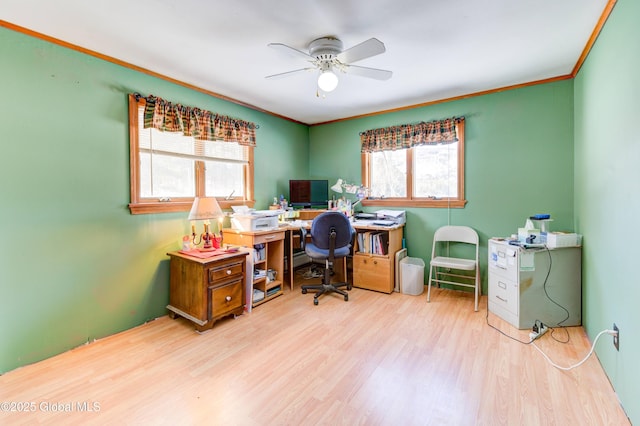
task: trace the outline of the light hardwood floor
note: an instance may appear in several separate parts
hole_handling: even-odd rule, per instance
[[[482,297],[481,312],[474,312],[472,294],[433,289],[431,303],[426,303],[426,295],[383,294],[354,288],[347,303],[338,296],[323,296],[314,307],[311,294],[301,295],[298,286],[294,289],[240,317],[221,320],[209,331],[199,335],[187,320],[162,317],[146,324],[0,376],[0,401],[32,403],[33,413],[0,412],[0,424],[46,424],[219,425],[622,425],[629,423],[595,355],[579,368],[566,372],[551,367],[533,347],[510,340],[489,326],[487,321],[513,337],[528,340],[528,332],[516,330],[493,315],[486,315],[486,297]],[[570,365],[586,355],[591,345],[581,327],[569,328],[570,343],[557,343],[549,332],[537,342],[557,364]],[[560,329],[554,336],[563,339],[567,334]],[[612,344],[608,335],[597,344]]]

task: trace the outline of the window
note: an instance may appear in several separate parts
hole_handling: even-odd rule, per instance
[[[377,206],[418,207],[463,207],[466,203],[464,196],[464,120],[458,120],[456,124],[457,141],[442,143],[416,144],[412,146],[399,149],[381,149],[362,153],[362,183],[370,189],[369,198],[363,201],[363,205]]]
[[[130,158],[131,180],[131,202],[129,206],[132,214],[189,211],[195,196],[215,196],[222,208],[229,208],[234,204],[244,204],[253,206],[253,147],[225,141],[197,140],[180,132],[164,132],[154,128],[144,128],[145,99],[130,95]]]

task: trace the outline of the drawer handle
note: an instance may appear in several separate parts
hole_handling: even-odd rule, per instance
[[[500,286],[501,288],[506,290],[507,287],[505,283],[499,281],[498,284],[499,288]]]
[[[232,272],[229,268],[227,271],[226,269],[226,274],[229,275],[233,274],[232,273]]]
[[[501,297],[496,295],[495,297],[501,301],[507,303],[507,299],[501,298]]]
[[[270,240],[276,237],[277,236],[271,235],[269,236],[265,236],[265,240]]]
[[[232,297],[231,296],[227,296],[226,295],[225,300],[227,303],[231,301],[232,299]]]
[[[376,265],[377,265],[377,261],[374,260],[373,264]]]

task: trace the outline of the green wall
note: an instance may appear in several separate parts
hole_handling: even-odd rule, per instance
[[[407,208],[406,242],[409,256],[422,258],[428,265],[434,230],[447,223],[472,226],[480,233],[482,247],[481,254],[483,285],[486,294],[487,239],[496,236],[508,236],[517,232],[517,228],[523,226],[526,218],[537,213],[549,213],[554,219],[552,230],[573,230],[573,86],[571,80],[559,82],[475,97],[409,110],[312,127],[310,133],[310,174],[315,176],[342,177],[354,182],[360,183],[360,162],[359,133],[368,129],[465,115],[465,190],[468,203],[464,209],[420,208]]]
[[[632,422],[640,424],[640,372],[637,367],[637,361],[640,357],[640,331],[632,327],[640,325],[640,310],[637,306],[640,295],[640,283],[635,265],[640,255],[640,250],[636,244],[640,234],[635,225],[640,215],[639,185],[640,179],[640,137],[637,131],[638,118],[640,114],[640,83],[638,71],[640,67],[640,28],[637,23],[640,16],[640,3],[634,0],[619,0],[575,81],[575,212],[577,228],[584,235],[583,298],[585,328],[592,340],[600,330],[611,328],[615,322],[620,329],[620,352],[615,351],[609,336],[597,346],[596,352]]]
[[[633,301],[639,292],[632,265],[640,251],[632,244],[620,243],[623,237],[636,238],[635,218],[640,212],[637,196],[639,140],[632,127],[639,112],[640,86],[637,77],[640,31],[635,23],[640,13],[640,5],[632,0],[620,0],[576,79],[512,90],[392,113],[309,127],[274,117],[0,27],[1,156],[0,163],[2,252],[0,268],[0,342],[0,373],[45,358],[95,339],[124,330],[164,314],[168,296],[168,262],[165,253],[178,248],[181,235],[189,231],[186,214],[129,215],[129,190],[127,93],[138,91],[259,123],[255,176],[257,208],[266,208],[273,196],[287,193],[289,178],[324,178],[360,182],[359,132],[378,127],[458,116],[466,116],[466,208],[458,209],[409,208],[405,233],[410,256],[428,259],[433,231],[446,223],[471,225],[481,234],[484,289],[486,293],[486,244],[489,237],[511,235],[532,213],[551,213],[555,230],[576,230],[584,235],[583,319],[590,338],[616,321],[621,330],[621,351],[616,353],[608,338],[597,346],[598,355],[632,421],[639,421],[640,415],[631,402],[640,400],[639,375],[634,365],[640,354],[640,339],[633,325],[640,323]]]
[[[274,195],[288,189],[288,176],[308,174],[308,128],[216,98],[0,27],[0,109],[1,146],[0,167],[1,196],[0,225],[3,246],[0,268],[0,372],[40,360],[98,338],[124,330],[165,314],[168,301],[168,251],[178,249],[181,236],[188,232],[187,213],[144,215],[131,215],[127,207],[129,194],[128,93],[154,94],[169,100],[199,107],[258,123],[255,175],[256,207],[265,209]]]

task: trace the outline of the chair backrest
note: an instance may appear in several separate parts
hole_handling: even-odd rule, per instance
[[[475,255],[477,261],[478,255],[479,238],[477,233],[472,227],[465,226],[446,225],[448,226],[443,226],[437,229],[434,235],[432,254],[432,259],[435,255],[437,242],[460,242],[475,245],[476,252]]]
[[[334,211],[328,211],[319,215],[313,220],[310,231],[313,244],[320,249],[329,249],[331,229],[335,229],[336,234],[335,249],[346,247],[351,245],[355,233],[348,218],[342,213]]]
[[[437,229],[434,235],[434,241],[445,241],[460,242],[472,244],[478,244],[479,238],[477,232],[473,229],[467,226],[461,226],[447,225],[449,226],[444,226]]]

